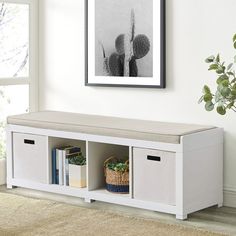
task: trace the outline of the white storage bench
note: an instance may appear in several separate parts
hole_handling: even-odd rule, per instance
[[[8,117],[7,134],[7,185],[9,189],[15,186],[79,197],[83,198],[88,202],[95,200],[173,214],[175,214],[177,219],[187,219],[187,214],[212,206],[222,206],[223,200],[223,130],[219,128],[199,125],[179,124],[136,120],[60,112],[46,111]],[[61,185],[52,184],[52,158],[51,149],[59,145],[75,145],[80,146],[83,153],[86,157],[87,165],[87,187],[79,189]],[[103,163],[108,157],[113,155],[121,158],[125,156],[129,157],[130,167],[129,175],[130,189],[129,194],[113,194],[106,191],[103,169]]]

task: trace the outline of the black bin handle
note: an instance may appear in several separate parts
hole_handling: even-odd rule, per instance
[[[148,155],[147,158],[147,160],[151,161],[155,161],[160,162],[161,161],[161,157],[159,156],[154,156]]]
[[[26,144],[33,145],[35,144],[35,141],[34,140],[24,139],[24,143]]]

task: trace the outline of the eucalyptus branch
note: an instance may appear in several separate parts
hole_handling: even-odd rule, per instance
[[[236,77],[235,73],[234,66],[236,62],[236,55],[235,57],[235,61],[227,66],[226,67],[226,63],[221,61],[220,54],[216,56],[210,56],[204,61],[209,64],[209,71],[213,71],[217,74],[217,78],[216,82],[217,86],[216,92],[212,93],[210,88],[206,85],[204,86],[203,91],[203,95],[200,99],[198,103],[205,102],[205,109],[208,111],[212,111],[216,108],[217,112],[221,115],[225,115],[228,109],[236,112]],[[233,38],[234,47],[236,50],[236,33]]]

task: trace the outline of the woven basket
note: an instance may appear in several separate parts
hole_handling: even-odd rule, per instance
[[[104,163],[104,171],[106,183],[106,188],[109,192],[118,193],[125,193],[123,194],[129,193],[129,170],[128,170],[124,172],[114,171],[108,168],[107,169],[107,164],[111,162],[113,163],[117,163],[118,161],[118,159],[114,157],[109,157]],[[128,164],[128,161],[125,163]]]

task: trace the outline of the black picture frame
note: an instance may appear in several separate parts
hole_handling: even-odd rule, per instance
[[[160,2],[160,85],[144,85],[124,84],[112,84],[106,83],[108,84],[93,83],[89,82],[88,73],[89,69],[88,46],[88,16],[89,16],[88,11],[88,1],[90,0],[84,0],[85,12],[85,86],[104,87],[115,87],[142,88],[148,88],[165,89],[166,87],[166,0],[159,0]],[[156,1],[158,0],[153,0]]]

